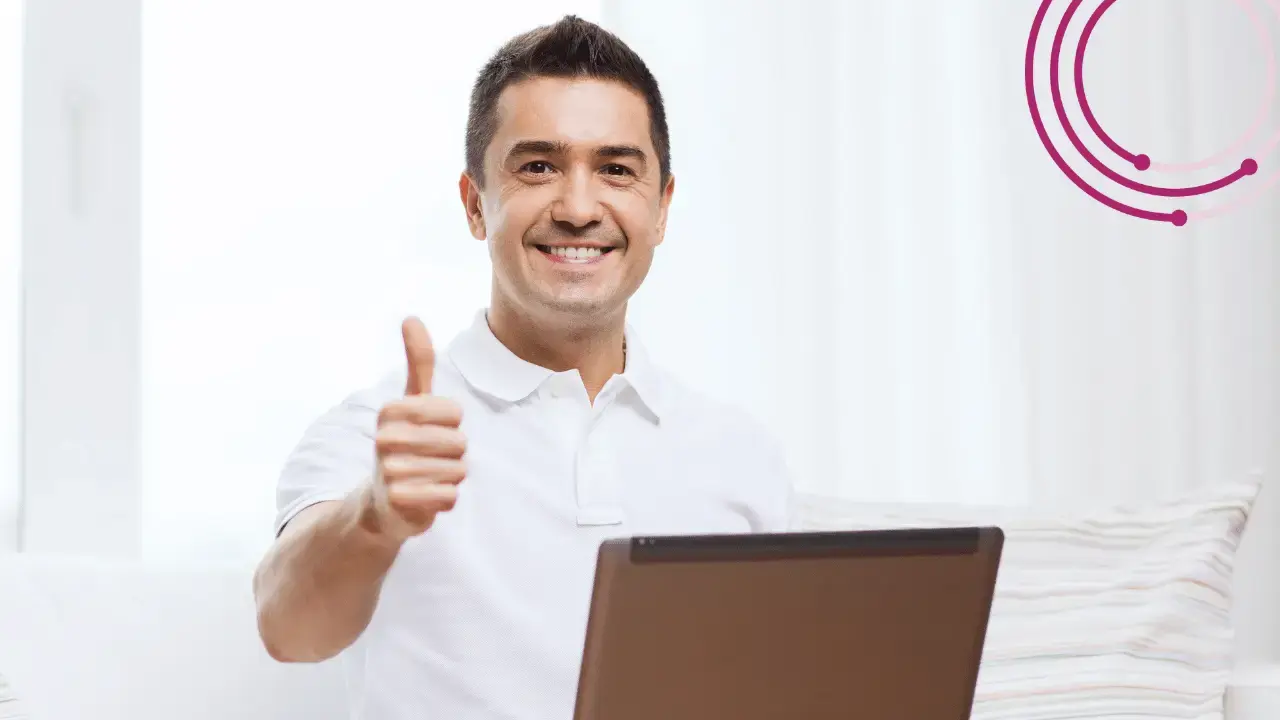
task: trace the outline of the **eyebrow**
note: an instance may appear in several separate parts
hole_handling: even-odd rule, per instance
[[[526,140],[515,143],[509,151],[508,156],[513,157],[521,155],[538,154],[563,154],[567,152],[569,148],[568,143],[539,140]]]
[[[561,141],[533,140],[526,140],[515,143],[508,152],[508,157],[514,157],[533,154],[567,154],[570,149],[569,144]],[[595,154],[598,158],[607,159],[630,158],[636,160],[642,165],[647,165],[647,155],[640,147],[632,145],[605,145],[596,149]]]
[[[643,166],[647,164],[647,156],[640,147],[629,145],[606,145],[597,149],[596,153],[597,157],[608,159],[630,158],[635,160]]]

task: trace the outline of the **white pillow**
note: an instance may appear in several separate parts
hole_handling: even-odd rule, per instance
[[[1214,486],[1165,502],[1072,514],[1039,513],[1026,510],[913,505],[865,504],[810,495],[798,496],[791,527],[802,530],[999,525],[1007,535],[972,715],[972,720],[1131,720],[1139,718],[1222,720],[1233,646],[1231,612],[1235,554],[1261,481],[1255,480]]]
[[[20,720],[26,717],[18,700],[16,695],[3,675],[0,675],[0,720]]]

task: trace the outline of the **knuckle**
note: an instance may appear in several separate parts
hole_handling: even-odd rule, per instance
[[[458,430],[451,428],[442,427],[437,430],[433,444],[442,456],[450,458],[459,458],[465,451],[465,438]]]
[[[408,496],[407,489],[400,485],[393,484],[387,487],[387,498],[390,505],[394,508],[399,508],[404,506]]]
[[[396,455],[389,455],[382,460],[382,471],[385,476],[395,479],[403,476],[411,470],[409,463],[402,456]]]
[[[387,425],[379,428],[375,435],[374,442],[377,449],[380,453],[384,453],[392,449],[402,442],[403,433],[401,429],[398,425]]]
[[[409,397],[404,400],[408,411],[415,420],[420,420],[431,415],[433,407],[438,400],[437,396],[427,395],[418,395]]]
[[[459,459],[453,462],[448,473],[448,480],[453,483],[459,483],[467,477],[467,467],[464,460]]]
[[[442,486],[438,496],[438,502],[441,507],[445,509],[452,508],[457,501],[458,494],[455,486]]]
[[[411,482],[398,482],[388,487],[388,495],[394,506],[402,508],[415,507],[422,503],[423,487],[417,483]]]
[[[379,427],[399,420],[403,418],[405,414],[405,403],[400,400],[393,400],[383,405],[379,410],[377,418]]]
[[[442,424],[455,427],[460,424],[462,416],[462,407],[458,402],[450,398],[442,397],[438,397],[431,398],[436,401],[433,410],[433,415]]]

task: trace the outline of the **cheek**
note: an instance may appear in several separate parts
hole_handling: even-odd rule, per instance
[[[523,198],[514,196],[501,198],[490,206],[490,210],[485,214],[485,223],[490,243],[499,251],[509,247],[518,247],[522,245],[524,234],[536,223],[539,213],[535,204],[528,202]]]
[[[659,240],[658,227],[660,215],[657,207],[645,197],[631,197],[619,202],[614,203],[612,209],[615,220],[630,241],[650,246],[656,245]]]

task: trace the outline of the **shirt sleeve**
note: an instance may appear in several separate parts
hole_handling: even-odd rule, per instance
[[[301,439],[287,458],[277,483],[275,533],[279,534],[288,522],[304,509],[320,502],[343,499],[371,476],[374,470],[374,441],[379,410],[393,396],[388,392],[389,380],[350,395],[316,419],[305,431]]]

